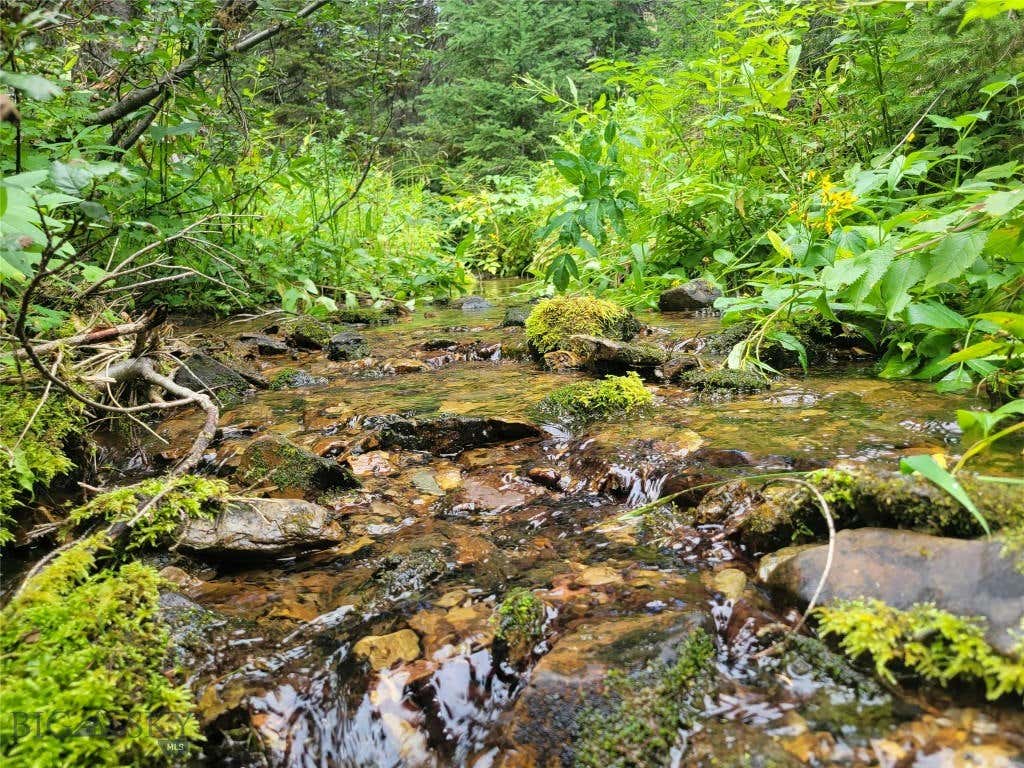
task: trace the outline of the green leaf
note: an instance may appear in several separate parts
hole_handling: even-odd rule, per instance
[[[961,351],[950,355],[944,359],[943,363],[957,363],[980,358],[986,357],[1003,349],[1005,345],[999,342],[989,339],[969,346]]]
[[[979,257],[987,239],[987,232],[978,230],[973,231],[953,233],[945,237],[931,252],[929,260],[929,268],[924,280],[923,289],[927,289],[961,276]]]
[[[913,300],[909,290],[919,283],[925,273],[925,268],[919,256],[905,256],[893,263],[887,272],[880,286],[880,295],[886,310],[887,318],[894,319]]]
[[[996,192],[986,197],[983,204],[985,212],[996,217],[1001,217],[1006,215],[1022,202],[1024,202],[1024,186],[1011,191]]]
[[[961,315],[936,301],[930,301],[922,303],[911,303],[904,312],[907,324],[924,326],[941,329],[961,329],[967,327],[969,321]]]
[[[987,521],[974,504],[955,477],[937,463],[933,456],[923,454],[903,458],[900,463],[900,470],[906,474],[917,472],[939,487],[968,509],[982,527],[986,534],[991,534]]]
[[[51,98],[62,93],[61,88],[43,77],[31,74],[20,74],[0,71],[0,81],[24,93],[30,98],[41,101],[47,101]]]

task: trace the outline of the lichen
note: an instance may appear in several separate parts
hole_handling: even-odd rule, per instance
[[[101,537],[93,536],[66,550],[0,613],[0,699],[0,751],[5,767],[58,766],[176,765],[188,756],[192,743],[200,738],[189,690],[168,666],[169,635],[158,614],[158,598],[161,579],[154,569],[135,562],[96,571],[103,547]]]
[[[906,611],[894,608],[877,599],[839,600],[816,610],[822,636],[839,636],[840,648],[854,659],[866,653],[872,658],[877,675],[890,682],[895,682],[894,665],[907,670],[919,677],[945,685],[954,680],[979,681],[984,684],[988,698],[993,700],[1007,694],[1024,695],[1024,641],[1019,645],[1017,658],[1013,659],[1000,655],[984,639],[984,619],[957,616],[926,603],[916,604]]]
[[[690,717],[692,703],[709,686],[715,655],[714,644],[707,633],[699,629],[693,632],[681,643],[678,659],[671,666],[657,665],[649,666],[639,674],[629,676],[613,670],[606,678],[604,701],[584,711],[578,720],[580,737],[575,747],[575,764],[580,768],[624,768],[661,766],[678,739],[679,729]]]
[[[228,486],[224,481],[192,475],[184,475],[167,480],[159,477],[99,495],[71,512],[67,521],[70,526],[75,527],[89,521],[126,522],[136,517],[142,507],[156,499],[152,506],[132,527],[125,550],[129,551],[156,546],[163,543],[172,543],[174,535],[184,521],[191,518],[212,517],[227,496]]]
[[[575,334],[599,336],[622,341],[629,341],[639,329],[639,324],[626,309],[610,301],[587,296],[558,296],[538,303],[525,321],[525,331],[527,340],[535,354],[541,355],[554,350],[567,348],[569,337]]]
[[[558,420],[587,420],[614,414],[628,414],[650,404],[654,398],[635,372],[630,372],[623,376],[607,376],[603,380],[578,382],[560,387],[547,396],[537,407],[538,414],[543,418],[553,417]]]
[[[0,390],[1,413],[0,422],[0,546],[14,539],[10,527],[14,520],[12,514],[23,500],[30,498],[35,486],[47,486],[59,476],[67,473],[75,467],[74,462],[65,454],[65,445],[69,437],[83,431],[85,423],[81,407],[77,402],[51,392],[40,405],[40,397],[26,391],[3,386]]]

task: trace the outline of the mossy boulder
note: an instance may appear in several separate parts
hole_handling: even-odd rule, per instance
[[[497,609],[494,616],[496,627],[495,636],[505,650],[510,660],[517,664],[529,659],[533,648],[542,637],[546,614],[544,604],[530,589],[514,588],[507,593]]]
[[[378,325],[391,322],[394,318],[380,309],[372,307],[340,307],[331,317],[332,321],[345,324]]]
[[[540,418],[552,418],[563,421],[585,421],[608,416],[629,414],[651,404],[654,398],[634,371],[622,376],[607,376],[603,380],[578,382],[558,388],[540,402],[536,409]]]
[[[630,341],[640,329],[640,324],[625,308],[611,301],[587,296],[558,296],[539,302],[525,321],[526,338],[534,354],[540,356],[555,350],[569,349],[570,336],[580,334],[602,337],[617,341]]]
[[[768,389],[770,385],[764,377],[754,371],[723,368],[713,369],[693,369],[679,371],[674,377],[673,381],[681,386],[691,389],[703,395],[712,396],[725,396],[760,392]]]
[[[348,468],[329,459],[323,458],[278,436],[268,436],[252,442],[242,455],[236,478],[242,486],[259,486],[267,489],[268,495],[279,498],[298,498],[323,492],[358,487],[360,483]]]
[[[524,327],[527,319],[530,313],[530,308],[519,306],[517,307],[510,307],[506,309],[501,323],[501,327]]]
[[[289,343],[301,349],[312,350],[319,350],[325,348],[336,331],[332,326],[313,317],[304,316],[296,319],[289,324],[286,338]]]
[[[329,382],[326,377],[312,375],[305,370],[287,367],[279,370],[269,376],[270,389],[277,390],[324,385]]]
[[[972,514],[944,491],[923,478],[867,465],[845,462],[831,468],[813,472],[805,478],[822,493],[828,504],[837,529],[877,526],[912,529],[926,533],[970,537],[983,535],[984,531]],[[815,497],[808,489],[782,483],[769,485],[739,480],[708,492],[694,512],[694,522],[723,524],[727,535],[737,539],[753,551],[771,551],[792,543],[820,539],[826,534],[826,526]],[[1024,527],[1024,497],[1015,486],[978,481],[969,473],[957,477],[993,530],[1019,530]]]
[[[343,332],[334,335],[329,339],[327,347],[328,358],[333,361],[346,361],[357,360],[369,356],[370,351],[364,337],[357,333]]]

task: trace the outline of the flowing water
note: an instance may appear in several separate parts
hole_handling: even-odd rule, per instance
[[[709,403],[675,387],[651,385],[656,405],[644,416],[598,423],[576,433],[548,424],[542,437],[440,455],[389,448],[351,456],[363,488],[321,502],[334,507],[347,537],[334,549],[269,562],[217,561],[182,579],[178,638],[208,735],[203,761],[209,765],[344,766],[511,766],[571,764],[579,721],[569,703],[580,690],[586,703],[612,668],[632,672],[654,659],[670,659],[681,638],[700,625],[716,637],[719,683],[679,728],[672,758],[677,765],[1011,765],[1024,748],[1024,719],[1018,706],[986,704],[976,692],[883,688],[867,673],[824,674],[818,651],[796,649],[779,658],[755,658],[758,627],[794,617],[751,584],[757,555],[702,531],[675,547],[657,546],[624,512],[660,497],[667,481],[697,463],[714,477],[823,466],[837,458],[897,464],[900,455],[958,449],[955,408],[980,403],[935,393],[929,385],[878,380],[864,367],[850,364],[781,380],[765,393]],[[225,437],[212,460],[227,474],[251,439],[277,433],[324,456],[348,456],[376,415],[445,413],[529,421],[531,405],[576,375],[541,372],[533,363],[502,360],[493,344],[522,340],[522,329],[499,327],[509,283],[484,284],[492,310],[428,309],[396,323],[363,331],[376,362],[333,363],[317,352],[291,360],[264,358],[264,364],[293,365],[327,382],[298,389],[261,392],[221,416]],[[533,589],[546,605],[543,638],[527,655],[513,660],[495,640],[494,607],[513,586]],[[352,652],[357,640],[412,628],[419,648],[397,665],[374,672]],[[681,341],[715,330],[718,320],[653,314],[643,317],[661,338]],[[741,597],[723,598],[715,575],[728,567],[752,576]],[[158,431],[186,446],[197,419],[189,415],[171,419]],[[439,338],[475,344],[478,360],[423,347]],[[986,470],[1019,473],[1012,453],[994,454]],[[429,369],[386,375],[401,360],[425,360]],[[248,326],[227,324],[202,333],[231,336]]]

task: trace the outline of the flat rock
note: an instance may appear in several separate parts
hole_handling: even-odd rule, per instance
[[[705,309],[713,306],[716,299],[722,296],[722,292],[706,279],[695,279],[684,284],[667,290],[659,296],[659,310],[664,311],[689,311]]]
[[[439,454],[455,454],[467,449],[543,436],[541,430],[535,425],[526,422],[510,421],[502,419],[447,415],[443,415],[432,418],[416,419],[397,418],[389,420],[380,430],[379,439],[380,447],[427,451]]]
[[[260,354],[269,355],[287,354],[290,350],[288,344],[282,340],[264,334],[256,333],[246,333],[239,337],[241,341],[255,347]]]
[[[482,297],[474,295],[470,295],[456,299],[452,302],[452,306],[462,310],[464,312],[472,312],[489,310],[495,306],[492,303]]]
[[[835,560],[821,597],[823,604],[835,599],[878,598],[894,608],[906,610],[916,603],[931,602],[941,609],[960,616],[981,616],[988,622],[986,639],[1000,654],[1013,655],[1024,612],[1024,575],[1016,570],[1014,556],[1002,557],[1003,543],[996,541],[968,540],[940,537],[908,531],[874,528],[839,531],[836,540]],[[805,604],[814,592],[824,567],[827,546],[817,546],[801,550],[777,566],[768,577],[768,586]]]
[[[419,639],[415,632],[409,629],[404,629],[397,632],[379,636],[367,636],[356,642],[353,648],[354,654],[367,660],[373,670],[377,671],[389,668],[398,661],[409,662],[416,660],[420,655]]]
[[[213,519],[190,519],[179,536],[179,547],[204,555],[275,556],[296,551],[337,545],[344,540],[345,534],[326,508],[306,501],[291,499],[242,499],[232,502]]]
[[[181,360],[182,365],[174,374],[173,379],[175,383],[200,392],[212,392],[226,407],[236,404],[254,388],[239,372],[210,356],[205,354],[195,353]]]
[[[582,359],[584,367],[599,373],[621,374],[627,371],[650,371],[668,360],[668,353],[663,349],[650,343],[623,342],[600,337],[578,334],[570,337],[569,342],[573,351]]]

